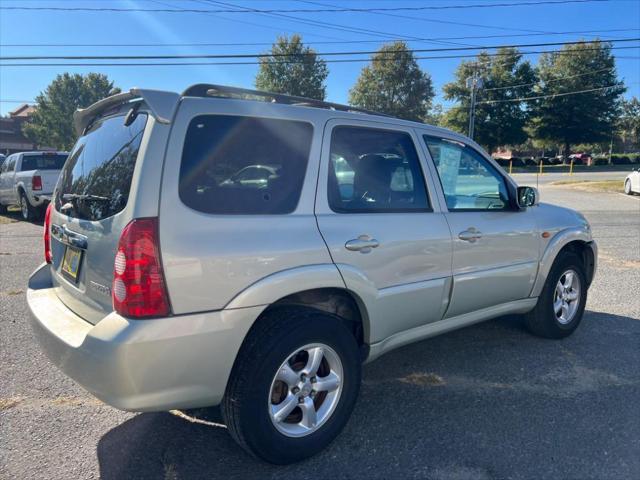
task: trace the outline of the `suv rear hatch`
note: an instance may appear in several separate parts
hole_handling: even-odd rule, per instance
[[[137,112],[138,105],[132,109],[130,104],[118,107],[93,121],[78,140],[62,170],[54,196],[50,218],[52,265],[52,275],[58,296],[64,304],[82,318],[94,324],[113,310],[111,292],[116,251],[122,230],[133,217],[133,208],[129,199],[139,154],[148,124],[153,123],[146,112]]]

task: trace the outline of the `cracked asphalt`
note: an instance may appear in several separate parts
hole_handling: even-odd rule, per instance
[[[360,396],[352,418],[343,433],[325,452],[305,462],[280,468],[254,460],[235,445],[224,427],[190,421],[170,413],[127,414],[100,403],[52,366],[38,349],[29,327],[24,292],[28,276],[41,261],[41,226],[18,222],[15,216],[0,217],[0,479],[158,478],[163,479],[218,478],[319,478],[540,479],[617,479],[640,478],[640,197],[568,190],[541,182],[542,200],[579,209],[588,217],[600,248],[599,270],[591,288],[583,323],[573,336],[557,342],[529,336],[517,317],[504,317],[399,349],[366,366]],[[199,420],[217,421],[216,410],[189,412]]]

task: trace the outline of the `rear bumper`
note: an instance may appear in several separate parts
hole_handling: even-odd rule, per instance
[[[42,193],[34,191],[30,191],[27,196],[30,204],[34,207],[38,207],[50,202],[52,194],[50,193]]]
[[[158,411],[176,408],[191,408],[215,405],[221,401],[232,366],[241,344],[252,323],[261,311],[261,307],[255,307],[145,320],[129,320],[115,313],[110,314],[93,326],[68,309],[58,298],[52,285],[49,265],[44,264],[30,276],[27,298],[33,329],[44,352],[57,367],[102,401],[119,409],[133,411]]]

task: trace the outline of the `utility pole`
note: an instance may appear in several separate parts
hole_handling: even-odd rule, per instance
[[[469,138],[473,139],[474,134],[475,120],[476,98],[477,90],[483,87],[483,82],[476,70],[471,78],[469,76],[466,80],[467,89],[468,87],[471,91],[470,111],[469,120],[469,129],[468,134]]]

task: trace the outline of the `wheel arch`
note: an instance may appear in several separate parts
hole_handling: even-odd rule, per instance
[[[537,277],[532,290],[531,296],[539,296],[543,288],[549,273],[554,263],[558,256],[565,252],[571,252],[575,253],[582,259],[585,270],[588,285],[590,285],[595,275],[597,264],[597,246],[590,233],[586,228],[571,228],[559,232],[549,243],[542,256],[539,266]]]
[[[366,305],[361,296],[347,288],[335,264],[321,264],[295,268],[275,273],[260,280],[241,292],[228,303],[225,309],[243,308],[247,307],[260,306],[264,307],[261,315],[272,309],[286,306],[317,309],[342,319],[353,333],[361,346],[367,346],[370,332],[369,318]],[[260,315],[254,324],[259,321]]]

